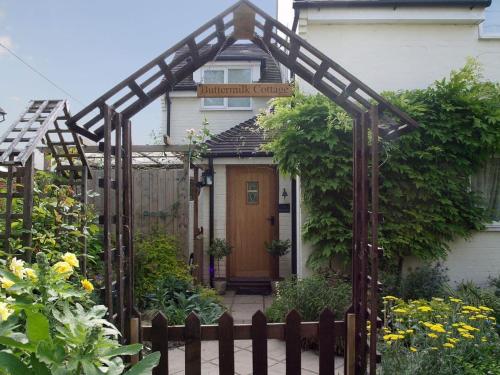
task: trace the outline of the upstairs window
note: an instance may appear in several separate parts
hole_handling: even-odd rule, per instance
[[[208,84],[213,83],[225,84],[244,83],[252,83],[252,72],[251,68],[211,68],[203,70],[203,82]],[[202,105],[204,109],[220,109],[243,110],[251,109],[251,98],[203,98]]]

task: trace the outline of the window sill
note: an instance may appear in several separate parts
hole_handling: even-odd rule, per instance
[[[250,108],[213,108],[203,107],[199,110],[203,112],[206,111],[253,111],[253,108],[249,107]]]
[[[500,222],[494,222],[490,224],[487,224],[485,230],[485,231],[490,232],[500,232]]]

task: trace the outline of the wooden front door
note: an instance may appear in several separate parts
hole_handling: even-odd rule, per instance
[[[270,166],[227,166],[227,239],[233,247],[233,251],[229,258],[227,275],[230,279],[243,278],[277,278],[275,259],[268,254],[265,248],[265,242],[269,243],[276,237],[278,225],[277,204],[277,173],[275,168]]]

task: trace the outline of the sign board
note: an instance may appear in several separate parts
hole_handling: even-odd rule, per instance
[[[290,84],[274,83],[255,83],[253,84],[199,84],[197,88],[197,96],[200,98],[214,98],[237,97],[281,97],[292,96],[293,92],[293,88]]]

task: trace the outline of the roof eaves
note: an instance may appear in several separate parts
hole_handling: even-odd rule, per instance
[[[328,7],[330,8],[341,7],[412,7],[487,7],[491,5],[491,0],[295,0],[292,7],[296,9],[305,8],[317,8]]]

